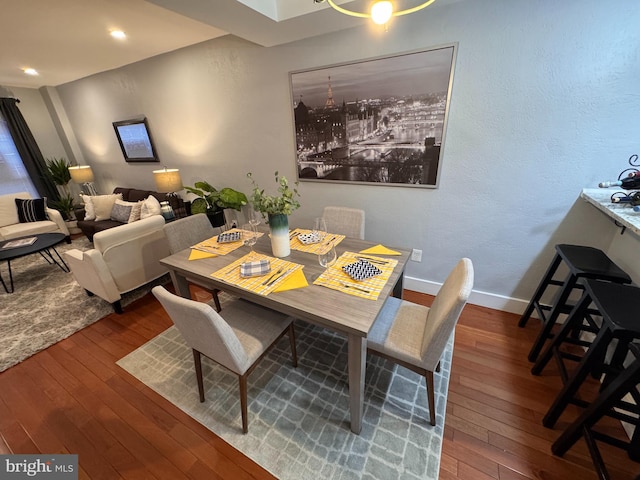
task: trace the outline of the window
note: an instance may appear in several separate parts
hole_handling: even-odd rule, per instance
[[[13,139],[10,134],[6,121],[0,113],[0,194],[7,194],[27,191],[34,198],[39,198],[40,196],[33,184],[25,168],[21,158],[15,146]]]

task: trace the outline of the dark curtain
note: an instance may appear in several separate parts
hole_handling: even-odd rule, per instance
[[[0,112],[6,121],[17,150],[34,185],[39,194],[52,202],[59,200],[59,194],[55,184],[47,174],[47,169],[45,160],[30,130],[17,106],[19,100],[14,98],[0,98]]]

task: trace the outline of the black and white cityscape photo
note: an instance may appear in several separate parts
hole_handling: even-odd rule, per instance
[[[428,187],[437,188],[439,170],[453,75],[455,44],[424,51],[290,73],[296,143],[296,156],[298,179],[305,181],[323,181]]]

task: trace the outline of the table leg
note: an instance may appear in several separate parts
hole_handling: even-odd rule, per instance
[[[9,280],[11,288],[9,289],[2,276],[0,271],[0,281],[5,289],[6,293],[13,293],[14,291],[13,281],[11,269],[10,260],[7,261],[9,276]]]
[[[189,285],[185,277],[179,274],[174,271],[170,271],[170,275],[177,295],[190,299],[191,297]]]
[[[365,337],[350,334],[348,337],[348,366],[350,407],[351,431],[357,434],[361,432],[362,424],[364,391],[366,360],[366,345],[367,341]]]

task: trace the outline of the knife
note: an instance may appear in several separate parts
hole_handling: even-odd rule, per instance
[[[281,278],[288,274],[291,270],[287,270],[279,274],[277,274],[277,276],[269,281],[266,285],[268,287],[272,285]]]

